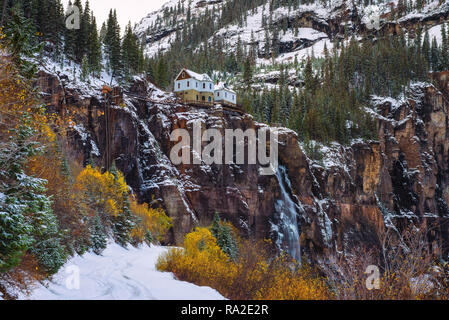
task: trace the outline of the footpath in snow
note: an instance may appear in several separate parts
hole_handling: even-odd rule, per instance
[[[217,291],[208,287],[200,287],[190,283],[176,280],[171,273],[163,273],[156,270],[155,264],[159,255],[167,251],[167,248],[156,246],[149,247],[145,245],[139,248],[130,247],[126,249],[116,244],[110,244],[101,256],[90,253],[72,258],[51,280],[43,284],[36,284],[29,296],[22,295],[19,299],[44,300],[221,300],[225,299]],[[79,269],[79,290],[73,279]]]

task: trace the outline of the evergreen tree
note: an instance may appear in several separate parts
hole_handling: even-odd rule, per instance
[[[125,73],[125,77],[128,78],[133,74],[139,73],[141,70],[141,57],[140,48],[137,37],[132,30],[130,21],[125,30],[125,33],[122,44],[122,62],[123,70]]]
[[[98,34],[97,26],[95,17],[92,14],[91,19],[91,23],[89,33],[89,46],[88,59],[89,69],[94,75],[99,76],[102,70],[102,66],[101,62],[102,60],[101,43]]]
[[[426,61],[430,61],[431,53],[430,37],[428,31],[426,31],[424,37],[422,48],[422,54]]]
[[[64,52],[66,56],[70,59],[74,60],[75,58],[75,52],[76,40],[75,40],[77,36],[76,35],[77,30],[69,29],[70,28],[65,28],[65,34],[64,38],[65,38],[64,48]],[[72,3],[71,0],[69,0],[68,7],[72,7]],[[69,19],[69,12],[66,13],[65,19]]]
[[[245,60],[243,77],[243,81],[249,91],[252,81],[253,73],[251,62],[251,58],[248,56]]]
[[[449,50],[448,37],[446,31],[446,26],[444,22],[441,27],[442,44],[441,49],[441,62],[440,60],[441,66],[439,67],[443,70],[445,70],[449,69]]]
[[[93,220],[93,222],[90,228],[90,246],[92,250],[95,254],[99,255],[106,249],[107,245],[107,236],[103,226],[99,215],[97,214]]]
[[[438,69],[440,65],[440,54],[439,49],[436,38],[434,37],[432,41],[431,49],[430,60],[431,69],[434,71]]]
[[[162,88],[166,88],[168,85],[169,78],[168,73],[168,67],[165,61],[163,58],[159,60],[159,63],[157,67],[157,73],[156,84],[157,84]]]
[[[218,212],[215,212],[213,220],[211,230],[212,235],[217,236],[220,230],[220,223],[221,221],[220,216]]]
[[[9,47],[9,51],[14,63],[18,67],[21,74],[27,78],[33,78],[37,71],[37,66],[26,58],[31,58],[42,50],[43,46],[42,44],[37,44],[37,40],[34,36],[36,32],[34,25],[27,19],[23,15],[23,11],[16,7],[11,10],[10,15],[11,15],[6,28],[5,32],[7,39],[7,43]]]
[[[85,55],[82,60],[81,67],[80,81],[84,81],[88,80],[89,76],[89,64],[87,56]]]
[[[232,259],[236,259],[238,254],[237,243],[232,234],[232,231],[229,226],[221,222],[219,214],[215,213],[211,230],[212,235],[217,239],[217,244],[223,251],[226,254]]]
[[[75,0],[73,5],[80,9],[81,16],[80,23],[80,30],[72,30],[73,36],[73,58],[75,62],[80,64],[86,52],[87,40],[88,35],[87,34],[88,22],[90,21],[86,20],[86,15],[81,3],[81,0]]]
[[[117,20],[116,10],[111,10],[107,22],[106,33],[104,38],[105,50],[109,65],[109,69],[112,73],[114,77],[118,77],[122,69],[121,62],[121,50],[120,27]]]
[[[59,228],[51,206],[51,199],[45,195],[45,187],[46,181],[25,174],[24,169],[26,161],[31,157],[42,151],[31,138],[36,132],[29,126],[30,116],[25,116],[21,124],[13,133],[10,142],[0,152],[0,176],[2,180],[0,187],[0,271],[7,271],[19,263],[24,253],[29,250],[34,254],[43,268],[53,274],[65,261],[64,246],[60,243]]]

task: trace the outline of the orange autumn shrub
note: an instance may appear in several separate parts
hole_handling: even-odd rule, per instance
[[[69,250],[73,253],[79,247],[79,243],[87,237],[83,222],[84,217],[78,209],[78,198],[74,196],[73,187],[73,168],[75,164],[72,162],[69,164],[60,148],[58,143],[54,143],[47,148],[45,153],[37,155],[27,162],[26,172],[31,175],[36,176],[47,181],[47,189],[46,194],[52,197],[53,202],[52,205],[54,213],[57,217],[60,228],[64,230],[64,243]]]
[[[45,280],[48,275],[44,270],[38,268],[39,264],[37,260],[33,255],[29,254],[25,254],[21,260],[20,264],[6,273],[0,273],[0,291],[3,295],[3,298],[7,300],[14,300],[18,298],[15,294],[20,292],[29,293],[33,286],[37,281],[41,281]]]
[[[309,265],[304,265],[293,270],[291,267],[292,260],[285,255],[282,255],[274,260],[267,273],[265,284],[256,294],[255,299],[270,300],[326,300],[332,298],[324,279],[317,276],[317,271],[312,269]]]

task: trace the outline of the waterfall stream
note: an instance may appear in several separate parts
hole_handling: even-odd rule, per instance
[[[273,230],[277,239],[276,243],[279,248],[286,251],[292,257],[300,263],[301,261],[300,238],[300,234],[298,226],[298,215],[301,210],[301,208],[297,202],[293,198],[293,194],[290,181],[285,167],[280,166],[276,175],[281,191],[281,197],[275,202],[276,218],[278,221],[276,225],[273,225]]]

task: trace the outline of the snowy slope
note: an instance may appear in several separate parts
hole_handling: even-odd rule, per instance
[[[151,57],[171,47],[171,45],[175,39],[177,29],[178,30],[182,30],[187,18],[187,12],[180,14],[176,14],[176,22],[174,23],[171,17],[167,19],[164,14],[167,11],[171,9],[175,11],[179,3],[183,4],[186,9],[186,12],[190,3],[191,13],[191,18],[193,19],[201,16],[208,10],[213,10],[218,13],[218,9],[223,5],[224,0],[168,0],[161,9],[150,13],[137,24],[134,31],[141,37],[146,37],[147,45],[145,53]]]
[[[441,45],[442,41],[442,32],[441,34],[442,25],[436,25],[428,30],[430,39],[432,41],[433,38],[435,38],[438,44]]]
[[[324,43],[330,51],[338,32],[329,27],[331,22],[340,21],[340,25],[346,25],[349,33],[355,35],[357,39],[362,39],[364,35],[359,33],[359,26],[354,25],[351,17],[357,16],[365,26],[371,19],[379,20],[380,26],[388,22],[387,15],[398,6],[398,0],[383,0],[373,1],[371,5],[360,4],[347,0],[332,0],[323,4],[320,0],[310,4],[299,5],[296,10],[284,6],[273,10],[273,24],[282,25],[282,21],[289,20],[289,27],[285,30],[280,32],[279,38],[280,44],[284,46],[284,50],[276,59],[277,63],[292,63],[295,57],[300,61],[305,59],[313,53],[317,58],[323,55]],[[259,53],[258,66],[271,65],[273,62],[270,56],[262,56],[266,40],[267,22],[269,14],[269,1],[249,12],[242,24],[235,23],[226,25],[215,31],[213,36],[208,39],[209,44],[213,45],[214,40],[221,38],[224,42],[224,50],[229,53],[235,51],[239,39],[247,51],[255,45]],[[175,8],[178,2],[177,0],[169,0],[161,10],[151,13],[136,26],[136,32],[147,41],[146,52],[149,56],[154,56],[170,47],[174,40],[176,31],[182,31],[186,18],[185,14],[177,15],[175,24],[171,18],[164,19],[164,10]],[[440,42],[440,21],[434,19],[437,15],[449,12],[449,0],[433,0],[423,6],[421,10],[415,9],[395,21],[405,26],[409,21],[420,21],[435,20],[432,24],[424,23],[430,34],[430,41],[435,37]],[[219,8],[226,1],[218,0],[209,1],[193,0],[191,4],[191,17],[201,16],[206,10],[214,8],[219,13]],[[305,19],[296,35],[290,24],[300,19]],[[184,0],[182,2],[187,7],[189,2]],[[219,19],[218,13],[214,19]]]
[[[130,247],[126,249],[116,244],[110,244],[101,256],[90,253],[72,259],[54,276],[52,281],[45,284],[37,284],[29,296],[22,295],[19,299],[42,300],[76,300],[80,299],[87,300],[220,300],[224,299],[216,290],[206,287],[200,287],[193,284],[176,280],[171,273],[163,273],[156,270],[155,263],[160,255],[169,249],[157,246],[136,248]],[[70,275],[73,275],[73,266],[79,267],[80,283],[79,290],[67,288],[66,283]]]
[[[303,83],[302,73],[300,69],[304,67],[306,59],[311,56],[319,58],[324,56],[324,47],[331,53],[337,42],[342,40],[347,32],[346,42],[353,36],[360,41],[376,30],[388,30],[391,23],[395,23],[402,27],[407,36],[415,37],[415,25],[422,24],[423,33],[428,30],[431,42],[435,37],[437,43],[441,43],[441,20],[449,15],[449,0],[431,0],[420,9],[413,8],[403,16],[392,16],[391,13],[397,11],[400,0],[373,0],[366,6],[364,2],[345,0],[315,1],[311,3],[292,6],[284,5],[274,9],[270,20],[270,1],[266,1],[253,9],[248,10],[247,15],[240,21],[235,20],[231,23],[221,21],[221,7],[229,0],[169,0],[162,9],[149,14],[136,25],[135,30],[141,39],[145,39],[146,45],[145,53],[152,58],[168,50],[176,40],[185,30],[187,22],[187,9],[190,4],[192,21],[206,14],[213,15],[216,28],[209,35],[208,46],[213,46],[218,41],[223,44],[223,51],[229,54],[235,53],[239,43],[244,52],[257,52],[252,88],[260,90],[277,86],[281,65],[288,69],[288,82],[292,89],[299,86]],[[240,74],[224,75],[217,69],[213,73],[219,80],[224,81],[236,87],[242,79]],[[270,50],[274,36],[278,37],[278,54],[273,58]],[[185,13],[177,13],[176,8],[179,2],[186,8]],[[203,42],[190,49],[196,53],[206,44]],[[273,25],[277,28],[278,34],[273,32]]]

